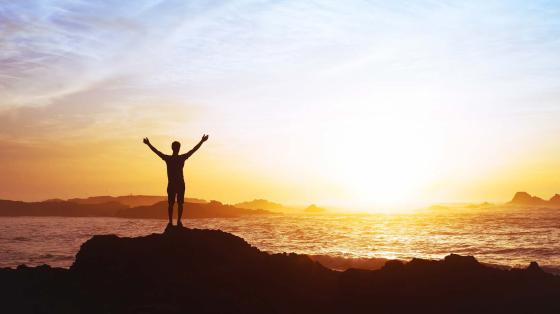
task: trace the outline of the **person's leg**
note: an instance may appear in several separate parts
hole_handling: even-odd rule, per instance
[[[178,212],[177,225],[182,226],[182,220],[181,222],[182,217],[184,200],[185,187],[184,184],[182,186],[178,188],[177,194]]]
[[[177,226],[182,226],[182,222],[181,220],[183,209],[183,203],[178,203],[178,211]]]
[[[174,189],[170,186],[169,185],[167,189],[168,197],[168,220],[170,225],[172,225],[173,211],[173,207],[175,199],[175,193]]]
[[[174,204],[173,202],[169,202],[168,205],[168,223],[171,224],[172,224],[173,208]]]

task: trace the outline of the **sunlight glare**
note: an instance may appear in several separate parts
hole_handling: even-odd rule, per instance
[[[326,143],[336,143],[337,147],[329,153],[328,159],[330,172],[344,194],[354,201],[359,206],[389,206],[396,207],[417,204],[422,192],[432,184],[438,170],[438,166],[441,162],[438,147],[438,141],[441,137],[437,133],[431,120],[398,116],[388,116],[374,119],[358,118],[353,121],[346,121],[343,127],[337,127],[336,132],[325,135]]]

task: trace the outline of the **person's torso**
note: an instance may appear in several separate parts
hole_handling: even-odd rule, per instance
[[[171,183],[184,183],[183,169],[185,161],[185,158],[179,155],[172,155],[167,157],[165,160],[167,167],[167,171],[168,181]]]

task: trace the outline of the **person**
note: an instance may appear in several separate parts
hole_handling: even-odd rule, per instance
[[[183,209],[185,189],[185,185],[183,173],[183,169],[185,161],[200,148],[205,141],[208,140],[208,135],[204,134],[198,144],[194,146],[191,150],[184,154],[179,154],[181,144],[177,141],[174,141],[171,146],[173,151],[172,155],[167,155],[162,153],[151,144],[148,138],[144,138],[143,141],[153,152],[166,162],[168,182],[167,188],[168,200],[168,216],[169,220],[168,227],[172,226],[173,208],[176,199],[178,206],[177,226],[182,227],[182,221],[181,221]]]

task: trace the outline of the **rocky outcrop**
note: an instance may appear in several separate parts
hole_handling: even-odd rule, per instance
[[[525,192],[517,192],[514,196],[512,200],[511,199],[510,204],[521,205],[542,206],[546,205],[549,203],[548,202],[538,197],[534,196],[531,195]]]
[[[550,204],[554,206],[560,207],[560,196],[559,194],[555,194],[549,201],[549,205]]]
[[[314,204],[311,205],[304,209],[304,212],[307,213],[313,214],[320,213],[325,213],[326,211],[326,209],[319,207]]]
[[[560,195],[556,194],[548,201],[543,199],[536,196],[531,195],[526,192],[517,192],[512,199],[508,204],[513,205],[532,206],[537,207],[560,208]]]
[[[535,262],[526,269],[503,270],[486,267],[471,257],[451,255],[440,261],[414,259],[410,262],[388,261],[383,268],[374,271],[353,269],[341,272],[328,269],[304,255],[292,254],[268,254],[253,247],[240,238],[222,231],[173,228],[164,233],[135,238],[122,238],[111,235],[95,236],[83,244],[70,270],[47,267],[0,269],[0,294],[4,298],[2,306],[6,313],[286,313],[541,313],[559,313],[560,278],[544,272]]]

